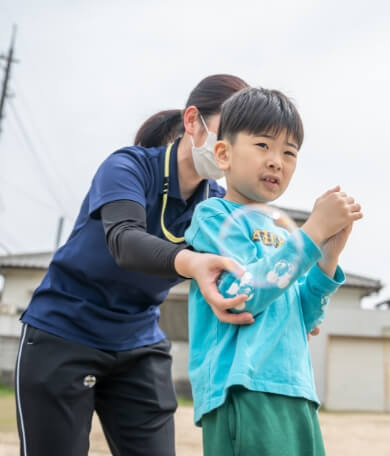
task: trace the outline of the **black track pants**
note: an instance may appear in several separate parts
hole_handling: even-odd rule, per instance
[[[89,447],[89,436],[93,411],[96,410],[102,424],[112,454],[116,456],[175,456],[173,414],[177,405],[171,378],[170,342],[165,340],[150,346],[119,352],[102,351],[63,339],[26,325],[22,331],[15,378],[18,424],[22,456],[87,456]]]

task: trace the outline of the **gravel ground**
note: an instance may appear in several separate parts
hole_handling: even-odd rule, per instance
[[[320,413],[321,425],[327,450],[327,456],[390,456],[390,414],[361,414],[339,413]],[[192,424],[192,408],[188,406],[180,406],[176,415],[176,426],[177,456],[201,456],[201,431]],[[98,419],[94,419],[93,428],[91,435],[91,443],[90,456],[110,456]],[[4,432],[0,432],[0,456],[19,456],[18,441],[15,429],[10,429]]]

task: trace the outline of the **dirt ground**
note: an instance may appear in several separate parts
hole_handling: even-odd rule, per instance
[[[362,414],[340,413],[320,413],[320,419],[328,456],[390,456],[390,414]],[[201,431],[193,425],[192,416],[192,408],[188,406],[180,406],[176,415],[176,426],[177,456],[201,456]],[[19,456],[18,440],[15,425],[15,413],[12,396],[5,398],[0,398],[0,456]],[[94,419],[91,440],[90,456],[109,456],[110,454],[97,419]]]

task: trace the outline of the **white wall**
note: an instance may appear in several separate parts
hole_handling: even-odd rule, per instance
[[[311,354],[317,389],[320,400],[324,402],[324,406],[327,407],[326,400],[326,394],[328,370],[334,370],[334,366],[328,366],[331,361],[329,351],[329,340],[331,336],[348,336],[362,338],[381,338],[389,334],[390,328],[390,311],[370,310],[360,308],[360,296],[359,289],[345,288],[341,288],[331,299],[325,320],[321,327],[320,335],[311,338],[310,343]],[[369,349],[367,348],[361,356],[360,360],[362,364],[370,361],[365,359],[364,353]],[[380,383],[383,380],[378,379],[377,384],[373,383],[373,387],[381,388]],[[347,350],[345,356],[344,363],[348,364],[349,360]],[[353,383],[353,374],[345,380]],[[372,410],[375,410],[374,404]],[[361,394],[365,394],[363,390]]]
[[[0,313],[4,314],[13,314],[20,313],[21,309],[26,308],[31,298],[33,292],[40,283],[46,271],[42,270],[15,268],[3,268],[2,271],[5,277],[4,287],[0,304]]]
[[[2,268],[2,274],[4,274],[4,286],[0,302],[0,375],[2,380],[12,385],[12,379],[19,343],[19,338],[22,326],[19,320],[21,313],[27,306],[35,289],[41,281],[45,272],[44,270],[39,270],[15,268]]]
[[[365,338],[349,336],[330,336],[328,345],[326,395],[325,399],[326,407],[331,410],[368,411],[375,411],[380,412],[389,411],[390,380],[387,372],[390,361],[389,345],[390,339],[382,338]]]
[[[183,381],[188,379],[188,342],[179,341],[173,341],[172,343],[171,354],[173,359],[172,368],[172,376],[174,381],[179,381],[177,380]]]
[[[13,371],[15,366],[19,344],[17,338],[9,337],[4,337],[0,336],[0,343],[1,347],[0,352],[0,371],[11,372]]]
[[[360,309],[361,307],[362,290],[358,288],[346,287],[341,287],[335,294],[331,296],[332,304],[332,309],[344,309],[348,310],[355,309]]]

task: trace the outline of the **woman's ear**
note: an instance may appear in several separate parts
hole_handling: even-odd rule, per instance
[[[197,121],[199,113],[198,109],[194,106],[189,106],[185,111],[183,117],[183,121],[185,130],[189,135],[193,136],[195,132],[195,129],[197,125]]]
[[[227,141],[223,140],[218,140],[220,141],[217,141],[214,147],[214,156],[217,163],[219,167],[222,171],[229,171],[230,167],[231,148],[229,143]]]

